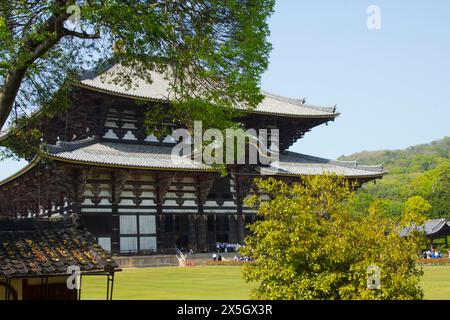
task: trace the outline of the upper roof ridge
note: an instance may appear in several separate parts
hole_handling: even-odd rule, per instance
[[[287,150],[289,151],[285,151],[284,154],[289,154],[287,155],[302,157],[303,159],[307,159],[311,160],[320,161],[326,163],[330,162],[332,160],[325,158],[319,157],[305,154],[291,151]]]
[[[330,162],[336,165],[358,169],[369,171],[378,172],[384,172],[384,168],[383,164],[373,165],[369,165],[359,164],[357,160],[331,160]]]
[[[80,72],[80,73],[77,78],[78,81],[82,81],[87,79],[91,79],[99,75],[104,73],[113,67],[118,63],[117,59],[113,57],[105,61],[100,63],[94,68],[90,69],[86,69]]]
[[[287,151],[284,153],[293,156],[299,156],[305,159],[320,161],[324,162],[343,167],[358,169],[367,171],[376,172],[385,172],[383,164],[375,165],[367,165],[359,164],[357,160],[334,160],[308,155],[291,151]]]
[[[94,143],[98,141],[97,137],[93,136],[94,137],[90,137],[83,139],[72,141],[66,141],[58,140],[55,145],[46,144],[45,146],[48,152],[56,153],[66,151],[72,151],[79,148],[87,146]]]
[[[332,113],[336,113],[336,105],[332,107],[317,106],[309,104],[306,103],[306,97],[301,99],[296,98],[292,98],[286,97],[279,95],[263,90],[261,90],[261,94],[262,93],[267,97],[281,101],[297,105],[316,110],[326,112]]]

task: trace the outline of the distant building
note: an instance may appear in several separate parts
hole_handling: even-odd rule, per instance
[[[422,225],[415,227],[415,230],[422,233],[427,237],[430,248],[435,247],[439,247],[448,248],[448,237],[450,234],[450,222],[445,219],[441,218],[442,219],[434,219],[428,220]],[[400,235],[403,237],[408,237],[411,233],[412,228],[406,227],[401,230]],[[440,242],[436,241],[440,239]]]
[[[245,206],[243,200],[256,189],[251,181],[269,166],[257,165],[229,165],[229,175],[222,177],[216,169],[187,157],[181,157],[174,163],[171,158],[171,151],[176,142],[170,135],[160,138],[148,134],[143,115],[156,104],[170,106],[169,83],[160,75],[155,72],[152,85],[135,78],[132,88],[126,88],[109,81],[114,73],[123,68],[119,63],[102,70],[87,74],[72,84],[69,94],[71,105],[67,112],[60,112],[52,118],[41,117],[35,125],[44,133],[42,151],[23,169],[0,183],[0,215],[12,217],[43,217],[76,213],[80,222],[94,235],[101,246],[114,254],[172,253],[176,247],[201,251],[215,250],[216,242],[243,243],[246,234],[245,225],[255,220],[255,211]],[[271,165],[277,172],[274,177],[288,181],[299,181],[303,175],[317,175],[326,172],[341,174],[353,181],[361,183],[382,177],[385,172],[381,166],[363,166],[354,162],[334,161],[287,151],[290,146],[314,127],[334,120],[339,115],[333,107],[320,107],[311,105],[302,100],[290,99],[266,93],[263,101],[255,110],[239,119],[248,129],[280,128],[279,141],[280,161]],[[0,140],[14,139],[14,131],[1,135]],[[161,126],[173,128],[173,123],[168,119]]]

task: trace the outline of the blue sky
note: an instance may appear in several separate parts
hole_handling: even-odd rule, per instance
[[[442,138],[450,133],[450,0],[370,0],[277,0],[276,10],[270,21],[271,35],[270,40],[273,45],[269,69],[262,77],[262,89],[289,97],[306,97],[310,103],[321,105],[337,105],[341,115],[335,122],[315,128],[292,147],[293,151],[331,158],[364,150],[397,149]],[[381,11],[381,30],[369,30],[365,24],[369,16],[366,11],[369,5],[377,5]],[[0,179],[12,174],[24,164],[15,162],[5,161],[0,163]]]
[[[411,145],[429,142],[450,134],[450,1],[392,0],[379,1],[329,0],[302,1],[278,0],[275,13],[270,21],[273,49],[269,69],[263,77],[262,85],[265,89],[287,96],[308,97],[308,102],[327,105],[337,104],[341,115],[334,123],[314,129],[292,147],[294,151],[332,158],[362,150],[389,149],[403,148]],[[367,30],[366,21],[369,16],[366,12],[368,5],[377,5],[381,10],[381,30]]]

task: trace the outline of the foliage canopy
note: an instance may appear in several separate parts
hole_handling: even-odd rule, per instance
[[[379,214],[377,207],[372,207],[363,215],[354,215],[354,195],[347,181],[343,177],[332,175],[303,177],[301,184],[289,185],[271,178],[256,182],[262,194],[267,194],[271,200],[263,200],[262,196],[255,195],[248,200],[248,205],[259,206],[258,215],[262,218],[250,227],[252,235],[247,238],[242,254],[256,258],[256,263],[245,267],[244,274],[245,281],[258,281],[259,285],[253,294],[253,298],[264,299],[422,299],[422,291],[419,286],[419,279],[422,273],[416,264],[422,236],[415,231],[409,238],[400,238],[399,228],[422,222],[423,218],[420,212],[405,214],[399,225]],[[381,286],[378,290],[368,289],[368,268],[375,265],[381,270]],[[411,216],[417,221],[410,221]]]
[[[44,1],[12,0],[0,2],[0,130],[8,119],[21,124],[20,118],[29,115],[30,111],[38,107],[53,106],[58,110],[64,103],[62,95],[58,95],[69,79],[73,78],[82,70],[98,67],[111,59],[129,67],[132,72],[118,74],[114,81],[124,86],[131,85],[132,77],[139,77],[151,83],[151,70],[172,74],[171,89],[176,95],[176,104],[190,108],[179,108],[176,114],[180,121],[204,120],[209,126],[222,127],[229,124],[230,114],[226,110],[238,104],[247,109],[252,109],[261,101],[262,96],[259,89],[260,75],[266,70],[271,46],[267,40],[269,32],[267,21],[274,9],[274,0],[201,0],[189,1],[148,0],[134,1],[102,0],[49,0]]]

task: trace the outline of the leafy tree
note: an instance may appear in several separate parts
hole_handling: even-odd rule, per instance
[[[432,207],[432,212],[431,216],[435,218],[439,218],[443,217],[450,218],[450,162],[444,162],[436,167],[436,168],[427,172],[413,180],[412,185],[416,193],[428,200]]]
[[[427,217],[432,207],[429,202],[420,196],[412,196],[406,201],[405,205],[404,214],[404,218],[422,224],[426,221],[425,220],[421,221],[420,220],[421,217]]]
[[[249,227],[252,235],[247,238],[242,254],[255,258],[256,262],[244,268],[244,277],[246,281],[256,281],[260,283],[253,293],[253,298],[262,299],[421,299],[423,295],[418,283],[422,273],[415,263],[419,252],[421,235],[416,232],[407,238],[400,238],[399,227],[412,226],[415,222],[409,220],[410,216],[405,215],[398,225],[380,214],[376,206],[372,206],[365,214],[354,215],[354,195],[348,183],[343,177],[332,175],[302,177],[302,183],[289,185],[271,178],[257,181],[262,194],[266,193],[270,200],[264,200],[257,194],[248,199],[248,205],[259,206],[258,215],[262,218]],[[375,265],[380,268],[381,287],[374,289],[368,289],[368,268]],[[422,221],[419,211],[414,217]]]
[[[363,210],[359,211],[364,215],[367,209],[371,207],[376,208],[377,212],[382,216],[390,219],[393,221],[399,221],[402,217],[400,213],[404,212],[405,203],[388,199],[374,198],[372,202],[367,205],[366,208],[362,208]],[[354,198],[356,199],[359,197],[357,196]]]
[[[137,76],[151,82],[151,70],[168,71],[173,75],[171,85],[178,104],[202,110],[196,112],[197,119],[218,119],[222,123],[229,113],[221,111],[238,103],[245,108],[251,109],[261,101],[262,97],[258,88],[261,74],[267,67],[268,55],[271,47],[267,40],[269,32],[266,20],[273,11],[274,0],[188,0],[180,1],[158,0],[124,1],[114,0],[2,0],[0,4],[0,130],[4,125],[13,110],[13,121],[29,112],[29,108],[48,105],[58,106],[62,103],[52,102],[64,86],[67,80],[82,69],[98,66],[113,56],[132,71],[118,74],[114,80],[124,85],[130,85],[132,77]],[[189,112],[178,115],[182,121]]]
[[[373,195],[367,192],[356,192],[354,196],[354,204],[353,208],[354,210],[354,214],[359,214],[366,211],[370,206],[376,199]]]

